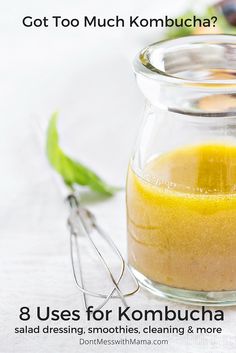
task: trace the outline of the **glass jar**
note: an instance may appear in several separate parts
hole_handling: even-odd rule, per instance
[[[127,180],[127,207],[128,253],[129,263],[140,283],[151,291],[161,296],[180,301],[203,304],[224,305],[236,304],[236,44],[234,36],[222,35],[205,35],[185,37],[153,44],[141,51],[134,62],[134,68],[138,84],[146,99],[145,115],[135,150],[130,162]]]

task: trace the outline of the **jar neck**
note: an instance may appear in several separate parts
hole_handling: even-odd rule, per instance
[[[176,85],[158,82],[154,80],[147,79],[142,76],[137,76],[137,81],[140,88],[150,105],[159,109],[166,110],[185,115],[193,116],[214,117],[236,117],[236,94],[234,90],[226,92],[222,89],[214,90],[209,88],[207,89],[203,87],[202,89],[185,86]]]
[[[136,74],[137,82],[141,90],[149,102],[153,105],[163,109],[184,114],[202,116],[236,116],[236,45],[233,36],[225,35],[207,35],[205,36],[191,36],[153,44],[144,49],[137,57],[134,63],[134,69]]]

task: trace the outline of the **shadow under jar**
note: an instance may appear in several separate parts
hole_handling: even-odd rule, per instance
[[[134,62],[134,68],[138,84],[146,99],[145,115],[134,153],[131,159],[127,179],[127,207],[128,251],[129,263],[140,283],[156,294],[175,300],[199,304],[226,305],[236,304],[236,41],[234,36],[220,35],[207,35],[186,37],[154,44],[141,51]]]

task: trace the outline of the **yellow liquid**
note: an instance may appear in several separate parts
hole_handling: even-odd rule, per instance
[[[147,163],[141,176],[136,175],[130,166],[127,181],[128,251],[130,264],[141,273],[152,280],[166,285],[184,289],[210,291],[229,290],[236,290],[236,146],[211,144],[187,147],[170,152],[154,159]]]

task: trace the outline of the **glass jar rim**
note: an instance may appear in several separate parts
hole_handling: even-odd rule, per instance
[[[151,59],[154,54],[158,57],[159,63],[163,63],[164,54],[168,52],[168,50],[176,50],[182,46],[202,44],[214,45],[221,44],[228,44],[236,48],[236,42],[235,40],[236,36],[231,34],[210,34],[206,35],[194,35],[181,37],[174,39],[169,39],[157,42],[154,43],[146,47],[139,52],[134,61],[133,66],[135,74],[141,75],[148,79],[154,80],[165,83],[188,86],[194,88],[194,87],[208,90],[223,89],[229,91],[236,89],[236,76],[232,79],[202,79],[194,80],[170,74],[163,69],[161,69],[153,64]],[[236,59],[235,61],[235,71],[236,69]]]

